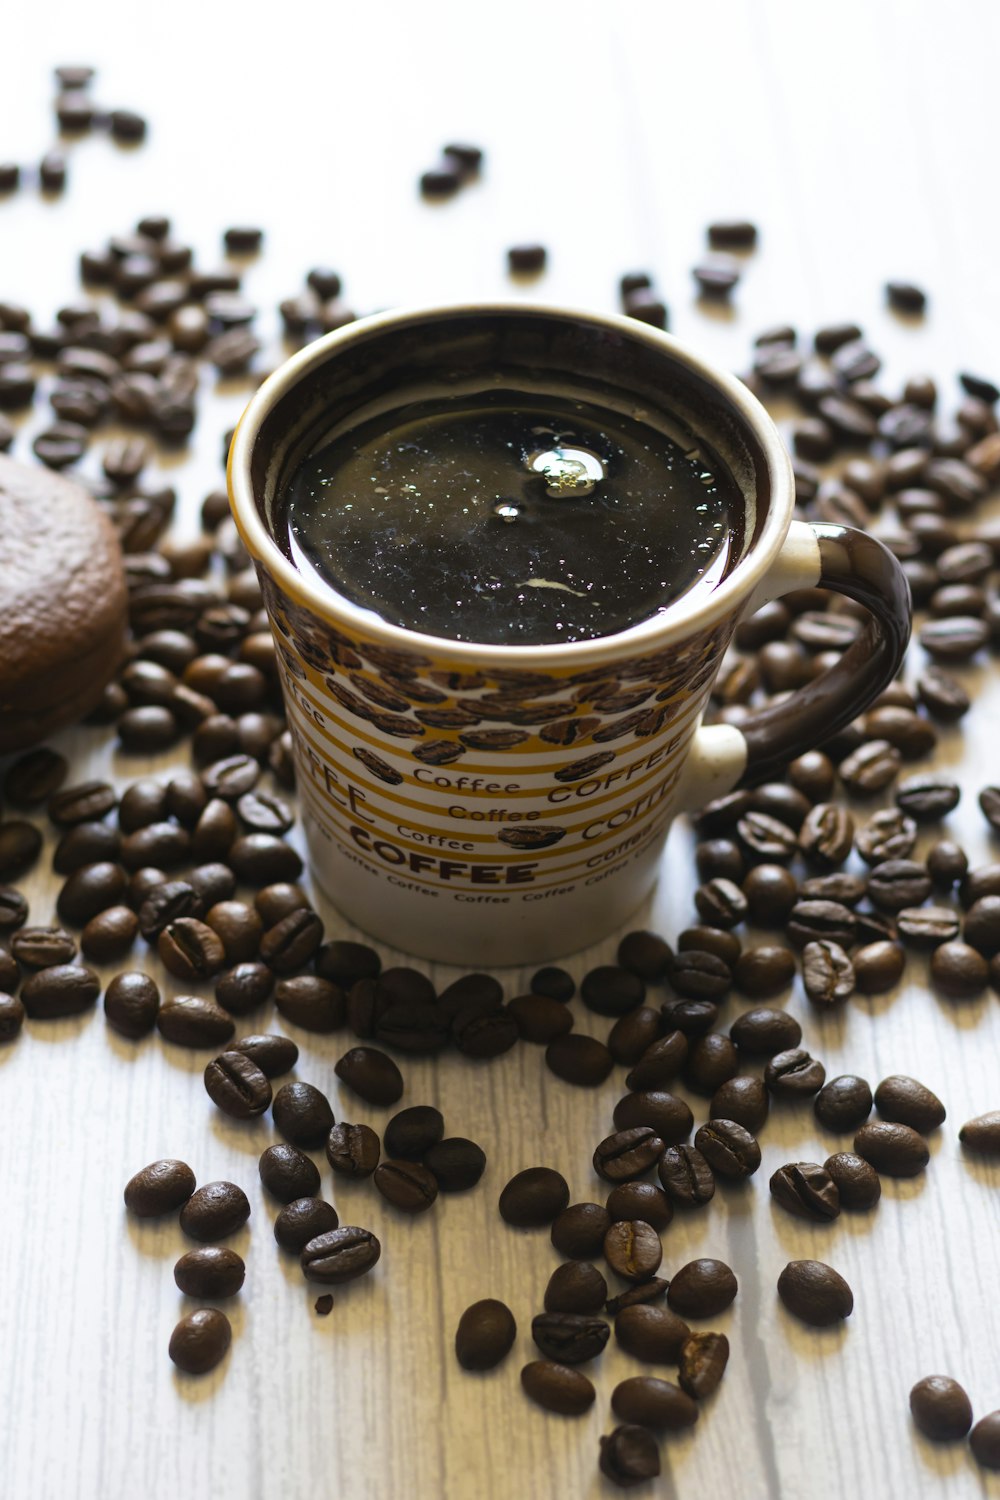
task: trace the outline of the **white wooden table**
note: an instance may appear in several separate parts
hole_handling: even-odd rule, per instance
[[[0,155],[31,159],[51,144],[48,102],[54,63],[94,61],[101,100],[149,113],[149,144],[126,153],[97,138],[71,148],[69,193],[52,205],[25,191],[0,207],[0,295],[29,303],[42,321],[78,294],[75,255],[148,212],[167,212],[206,266],[216,263],[227,223],[262,222],[268,249],[245,278],[278,357],[275,305],[315,263],[334,263],[356,308],[508,294],[610,309],[622,270],[651,267],[671,307],[674,331],[729,368],[745,369],[751,335],[765,324],[857,318],[884,359],[886,389],[926,369],[953,403],[957,368],[1000,372],[995,76],[1000,16],[992,3],[843,3],[833,9],[771,0],[707,4],[420,4],[153,7],[49,2],[18,14],[0,96]],[[277,1253],[255,1163],[274,1136],[267,1121],[243,1128],[214,1111],[200,1082],[205,1056],[111,1034],[99,1011],[78,1020],[33,1025],[0,1055],[3,1144],[0,1160],[0,1494],[7,1500],[350,1498],[354,1500],[532,1500],[610,1494],[594,1463],[613,1385],[640,1368],[612,1345],[596,1368],[597,1404],[582,1420],[551,1418],[522,1398],[517,1371],[534,1354],[528,1327],[556,1258],[546,1233],[515,1233],[497,1217],[497,1192],[514,1170],[542,1161],[563,1170],[577,1200],[604,1196],[588,1162],[623,1084],[580,1093],[546,1075],[540,1051],[524,1045],[488,1068],[446,1058],[406,1063],[407,1101],[439,1104],[451,1133],[475,1136],[490,1157],[483,1183],[412,1223],[390,1212],[369,1186],[335,1186],[341,1220],[371,1225],[385,1246],[376,1274],[337,1293],[333,1314],[319,1319],[296,1265]],[[995,995],[955,1008],[931,993],[915,956],[901,992],[818,1017],[797,988],[787,1000],[828,1072],[915,1073],[950,1109],[924,1177],[885,1185],[879,1210],[814,1229],[771,1207],[766,1179],[783,1160],[820,1159],[846,1143],[818,1134],[810,1110],[775,1110],[763,1134],[764,1166],[746,1190],[720,1190],[711,1212],[676,1219],[665,1235],[665,1275],[698,1253],[727,1259],[741,1280],[737,1303],[716,1323],[733,1343],[728,1376],[691,1435],[665,1442],[658,1496],[732,1495],[740,1500],[905,1500],[1000,1495],[1000,1478],[978,1472],[963,1446],[935,1449],[911,1430],[906,1394],[922,1374],[948,1371],[966,1383],[978,1416],[1000,1405],[1000,1170],[962,1158],[955,1134],[963,1119],[1000,1104],[1000,1003]],[[170,1273],[185,1244],[178,1228],[127,1220],[120,1191],[133,1170],[162,1154],[185,1157],[202,1181],[229,1176],[247,1188],[254,1214],[233,1242],[249,1265],[229,1357],[206,1379],[179,1378],[166,1356],[168,1335],[184,1306]],[[1000,674],[966,671],[979,696],[963,731],[943,734],[939,759],[961,778],[967,796],[948,824],[977,860],[994,856],[973,793],[996,774]],[[730,312],[699,309],[689,274],[710,218],[745,214],[763,229]],[[832,1261],[855,1288],[855,1314],[840,1331],[809,1332],[780,1309],[774,1284],[784,1262],[804,1256]],[[229,381],[206,404],[189,455],[163,464],[182,496],[181,533],[193,533],[201,497],[220,482],[219,441],[248,396],[247,382]],[[511,1304],[521,1332],[507,1364],[479,1378],[458,1369],[451,1344],[461,1309],[488,1294]],[[414,183],[441,143],[457,136],[484,144],[483,180],[440,208],[420,202]],[[690,833],[676,828],[649,921],[671,937],[691,919]],[[337,1116],[383,1125],[385,1114],[339,1098],[332,1067],[347,1040],[299,1034],[301,1076],[329,1089]],[[62,736],[77,776],[167,770],[170,756],[147,763],[115,757],[97,730]],[[881,287],[888,276],[913,279],[931,291],[930,314],[916,325],[886,312]],[[550,271],[526,289],[507,283],[505,247],[531,238],[550,246]],[[27,884],[34,920],[48,920],[55,887],[45,855]],[[614,955],[611,942],[574,960],[576,974]],[[580,1013],[577,1024],[602,1036],[611,1023]]]

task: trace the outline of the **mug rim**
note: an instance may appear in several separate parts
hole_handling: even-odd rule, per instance
[[[281,364],[260,386],[240,416],[228,453],[227,478],[230,505],[237,529],[253,560],[262,564],[281,591],[324,621],[374,639],[392,649],[441,656],[483,667],[534,670],[601,664],[658,651],[737,614],[740,604],[757,588],[773,564],[788,531],[794,505],[794,483],[790,459],[770,414],[741,380],[705,361],[694,349],[667,333],[630,317],[549,305],[500,300],[392,309],[359,319],[306,345]],[[580,641],[514,645],[456,640],[395,625],[338,594],[332,587],[299,571],[271,535],[256,504],[251,476],[251,462],[257,438],[268,414],[298,381],[351,344],[389,330],[468,315],[535,317],[587,324],[652,347],[720,393],[744,419],[765,461],[770,492],[766,515],[754,543],[710,594],[690,589],[660,613],[616,633]]]

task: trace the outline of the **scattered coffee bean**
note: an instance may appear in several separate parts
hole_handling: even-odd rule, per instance
[[[339,1284],[358,1278],[371,1270],[381,1257],[381,1244],[374,1234],[363,1228],[355,1226],[341,1226],[333,1230],[325,1232],[308,1242],[300,1253],[300,1263],[307,1280],[330,1284]]]
[[[879,1173],[893,1177],[910,1177],[919,1174],[929,1162],[929,1150],[923,1137],[908,1125],[876,1120],[863,1126],[854,1137],[854,1151],[870,1163]]]
[[[788,1310],[804,1322],[814,1327],[825,1327],[845,1319],[853,1310],[854,1301],[851,1289],[843,1277],[830,1266],[814,1260],[790,1261],[779,1276],[777,1285],[779,1296]]]
[[[194,1048],[218,1047],[228,1042],[234,1034],[235,1026],[230,1015],[214,1002],[197,996],[176,996],[161,1005],[156,1018],[156,1025],[164,1039],[177,1045]]]
[[[205,1246],[186,1253],[174,1265],[174,1280],[179,1290],[186,1295],[202,1299],[221,1299],[233,1296],[242,1288],[245,1277],[245,1265],[243,1259],[231,1249],[218,1246]]]
[[[571,1261],[557,1267],[549,1279],[544,1296],[544,1308],[546,1312],[587,1314],[601,1311],[607,1298],[607,1284],[603,1275],[593,1264],[577,1261]]]
[[[547,1226],[569,1205],[569,1188],[561,1174],[548,1167],[535,1167],[523,1170],[510,1179],[500,1194],[499,1209],[502,1218],[514,1227],[531,1228]]]
[[[273,1097],[272,1116],[276,1129],[293,1145],[305,1148],[317,1148],[324,1145],[334,1124],[333,1112],[326,1096],[316,1087],[306,1082],[296,1081],[284,1084]]]
[[[376,1167],[373,1176],[375,1187],[386,1201],[403,1213],[412,1214],[423,1212],[432,1205],[438,1195],[438,1185],[433,1173],[419,1162],[403,1160],[385,1160]]]
[[[856,989],[861,993],[867,995],[884,993],[894,987],[901,977],[905,966],[905,953],[898,943],[882,940],[865,945],[854,953],[853,960]]]
[[[994,1471],[1000,1471],[1000,1409],[981,1418],[972,1429],[969,1435],[969,1446],[975,1460],[981,1467]]]
[[[547,1046],[545,1057],[546,1064],[550,1071],[565,1082],[583,1087],[597,1087],[606,1080],[612,1070],[614,1063],[611,1053],[605,1045],[593,1037],[574,1032],[558,1038]]]
[[[872,1108],[873,1100],[871,1089],[865,1080],[855,1075],[840,1075],[824,1084],[815,1097],[814,1110],[817,1119],[828,1130],[844,1132],[854,1132],[867,1120]]]
[[[675,1030],[651,1043],[637,1060],[626,1078],[626,1085],[632,1092],[660,1091],[678,1075],[690,1051],[688,1040],[682,1032]]]
[[[185,1162],[175,1159],[163,1159],[154,1162],[137,1172],[129,1181],[124,1190],[124,1199],[127,1209],[138,1217],[154,1217],[163,1215],[181,1207],[195,1191],[196,1181],[194,1174]]]
[[[358,1047],[350,1050],[341,1057],[335,1067],[335,1073],[342,1082],[362,1099],[373,1105],[388,1105],[396,1103],[402,1095],[404,1086],[402,1076],[395,1062],[386,1054],[377,1049],[366,1047]]]
[[[985,1113],[966,1122],[959,1131],[959,1139],[964,1147],[969,1151],[987,1156],[1000,1156],[1000,1110]]]
[[[204,1374],[217,1366],[226,1354],[231,1342],[232,1332],[230,1322],[224,1313],[214,1308],[199,1308],[178,1322],[171,1335],[168,1348],[169,1356],[175,1365],[186,1374]]]
[[[424,1164],[433,1174],[440,1190],[444,1192],[465,1191],[475,1185],[481,1177],[486,1165],[486,1155],[475,1142],[461,1137],[443,1139],[428,1150],[424,1157]]]
[[[655,1438],[645,1427],[625,1423],[600,1439],[599,1467],[602,1473],[613,1482],[624,1487],[643,1482],[660,1475],[660,1458]],[[728,287],[718,288],[706,286],[703,279],[709,268],[700,268],[695,272],[705,291],[728,291]]]
[[[839,1189],[826,1168],[815,1163],[800,1162],[787,1164],[776,1171],[770,1179],[770,1191],[776,1202],[788,1211],[800,1217],[825,1222],[837,1217],[840,1211]]]
[[[828,940],[821,940],[805,944],[802,959],[803,982],[807,996],[814,1004],[825,1006],[841,1003],[850,997],[855,987],[855,974],[851,959],[838,943]]]
[[[967,1394],[960,1384],[952,1378],[941,1375],[932,1375],[919,1380],[910,1391],[909,1404],[915,1425],[924,1436],[936,1442],[956,1441],[966,1436],[972,1426],[973,1414],[971,1403]]]
[[[690,1334],[681,1347],[679,1355],[679,1383],[682,1389],[695,1400],[702,1400],[714,1393],[723,1377],[729,1356],[729,1343],[725,1335],[712,1332]]]
[[[739,1076],[726,1081],[716,1091],[711,1100],[709,1110],[710,1119],[724,1119],[734,1121],[753,1135],[757,1134],[766,1122],[769,1110],[769,1097],[766,1087],[760,1079],[748,1076]]]
[[[909,1126],[923,1134],[941,1125],[947,1116],[942,1103],[932,1091],[916,1080],[905,1075],[890,1075],[877,1086],[874,1096],[875,1107],[883,1119]]]
[[[550,1233],[552,1244],[559,1253],[572,1259],[585,1261],[602,1253],[605,1235],[612,1221],[609,1210],[597,1203],[580,1203],[567,1206],[553,1221]]]
[[[488,1298],[474,1303],[463,1312],[456,1331],[455,1348],[459,1364],[466,1370],[475,1371],[495,1368],[510,1352],[516,1337],[516,1322],[508,1307],[499,1300]]]
[[[803,1098],[818,1092],[825,1080],[825,1069],[819,1061],[812,1058],[804,1049],[794,1048],[775,1055],[767,1064],[764,1071],[764,1081],[774,1097],[791,1099]]]
[[[56,1019],[82,1013],[94,1004],[100,992],[100,980],[91,969],[75,964],[57,964],[40,970],[30,976],[21,987],[20,998],[27,1016],[35,1020]]]
[[[267,1147],[259,1159],[258,1168],[261,1182],[270,1194],[283,1204],[287,1204],[296,1199],[318,1196],[321,1183],[319,1171],[309,1157],[296,1147],[283,1143]]]
[[[289,1254],[302,1254],[310,1243],[337,1230],[339,1226],[339,1218],[332,1205],[317,1197],[302,1197],[285,1204],[276,1217],[274,1224],[274,1237],[279,1246]]]
[[[232,1118],[251,1119],[265,1112],[272,1100],[271,1085],[263,1071],[243,1052],[226,1050],[206,1066],[204,1077],[206,1090],[217,1107]]]
[[[596,1357],[602,1353],[610,1334],[610,1327],[603,1319],[576,1314],[544,1313],[535,1316],[532,1321],[532,1336],[537,1346],[547,1358],[571,1365],[582,1363]]]
[[[538,1360],[525,1365],[521,1372],[521,1385],[527,1396],[543,1409],[562,1415],[580,1415],[591,1407],[596,1397],[594,1385],[581,1371],[550,1360]]]
[[[700,1150],[690,1146],[682,1145],[666,1149],[656,1169],[662,1186],[669,1199],[678,1207],[699,1207],[708,1203],[715,1194],[715,1180],[713,1170]]]
[[[785,1012],[766,1007],[757,1007],[745,1012],[734,1021],[730,1029],[730,1036],[742,1054],[753,1057],[771,1057],[778,1053],[796,1048],[801,1039],[801,1028],[794,1017]]]
[[[229,1181],[214,1181],[198,1189],[189,1196],[181,1209],[180,1220],[181,1229],[192,1238],[204,1242],[218,1240],[236,1232],[250,1217],[250,1205],[242,1189]]]
[[[662,1260],[662,1249],[658,1234],[650,1224],[640,1220],[630,1220],[613,1222],[606,1234],[603,1247],[604,1256],[611,1269],[624,1279],[633,1282],[645,1282],[655,1274]]]
[[[823,1165],[836,1185],[839,1195],[841,1208],[849,1210],[867,1210],[875,1206],[881,1195],[881,1184],[877,1173],[871,1165],[861,1157],[851,1152],[840,1152],[829,1157]]]
[[[270,1080],[293,1069],[298,1058],[298,1047],[290,1039],[279,1035],[252,1034],[233,1042],[230,1050],[242,1052],[252,1060]]]
[[[726,1263],[710,1258],[699,1258],[681,1267],[671,1279],[667,1297],[668,1306],[676,1313],[686,1318],[706,1318],[716,1316],[732,1303],[737,1294],[738,1286],[736,1277]]]
[[[742,1180],[754,1174],[760,1166],[761,1156],[759,1144],[751,1133],[735,1121],[723,1119],[714,1119],[700,1127],[695,1136],[694,1146],[716,1175],[729,1179]],[[661,1180],[666,1191],[671,1192],[661,1170]]]
[[[666,1307],[646,1302],[624,1306],[615,1316],[615,1339],[626,1352],[648,1363],[676,1363],[682,1347],[691,1334],[689,1326],[678,1314]]]
[[[677,1431],[694,1425],[698,1417],[698,1407],[694,1400],[676,1385],[650,1376],[639,1376],[624,1380],[615,1387],[611,1397],[612,1411],[623,1421],[650,1428]]]
[[[990,970],[986,959],[972,946],[962,941],[956,940],[940,944],[931,954],[930,971],[934,983],[947,997],[955,999],[972,999],[982,993],[989,981]]]

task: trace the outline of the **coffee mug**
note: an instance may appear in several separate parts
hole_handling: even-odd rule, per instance
[[[664,333],[617,316],[502,304],[391,312],[361,320],[304,348],[263,383],[245,411],[231,445],[228,488],[237,525],[256,567],[277,646],[313,878],[342,914],[361,929],[411,954],[470,967],[536,963],[595,943],[623,924],[650,891],[672,817],[738,787],[766,780],[860,714],[897,673],[910,632],[909,590],[897,561],[874,537],[846,526],[793,521],[794,482],[788,457],[772,420],[746,387]],[[391,410],[398,393],[421,389],[494,390],[500,370],[512,389],[571,389],[595,405],[614,395],[639,412],[655,404],[713,447],[737,481],[745,504],[742,539],[728,574],[711,589],[693,588],[654,616],[617,634],[557,644],[484,644],[425,635],[387,622],[296,567],[282,541],[281,500],[290,475],[331,429],[363,409]],[[870,620],[839,662],[786,700],[752,712],[739,726],[700,724],[713,679],[738,622],[769,600],[812,585],[831,589],[865,605]]]

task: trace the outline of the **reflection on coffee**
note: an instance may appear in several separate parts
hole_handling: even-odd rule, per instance
[[[391,624],[445,638],[487,643],[534,644],[581,641],[614,634],[662,612],[692,587],[714,588],[738,558],[745,501],[723,462],[702,441],[653,412],[619,413],[563,395],[541,396],[500,389],[485,396],[402,398],[391,413],[359,418],[326,435],[293,473],[284,493],[279,534],[297,567]]]

